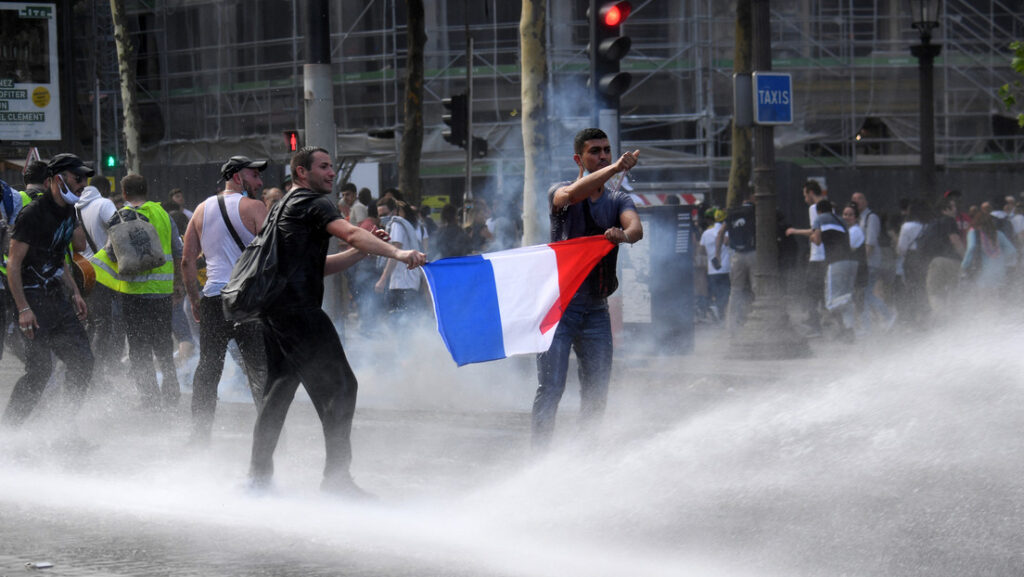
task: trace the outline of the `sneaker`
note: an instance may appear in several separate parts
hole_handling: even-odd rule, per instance
[[[364,490],[357,485],[351,477],[346,475],[337,477],[325,478],[322,482],[320,491],[355,501],[362,501],[366,502],[379,500],[377,496]]]

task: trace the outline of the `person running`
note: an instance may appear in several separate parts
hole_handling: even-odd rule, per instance
[[[352,454],[350,436],[357,395],[357,382],[332,321],[323,310],[324,276],[347,268],[369,253],[399,260],[412,269],[426,263],[425,255],[417,251],[399,249],[345,220],[329,197],[336,176],[328,152],[320,147],[306,147],[296,152],[291,161],[291,172],[296,187],[271,210],[264,233],[277,235],[277,252],[286,284],[281,293],[263,308],[260,319],[266,344],[268,375],[263,404],[255,423],[250,469],[250,486],[256,491],[269,487],[274,472],[273,455],[289,408],[300,381],[305,388],[321,420],[325,437],[326,453],[322,490],[350,497],[368,497],[349,474]],[[353,248],[327,257],[328,245],[332,235]]]

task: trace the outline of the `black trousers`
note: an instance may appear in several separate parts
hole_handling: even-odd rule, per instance
[[[129,356],[132,376],[135,380],[144,407],[159,408],[162,399],[164,404],[171,405],[176,403],[180,397],[180,389],[173,357],[174,348],[171,329],[172,299],[171,295],[152,298],[148,296],[124,294],[119,294],[128,342]],[[154,362],[154,356],[163,375],[163,383],[158,387]]]
[[[825,261],[812,261],[807,263],[805,282],[805,299],[807,310],[807,325],[813,329],[820,330],[821,324],[820,309],[824,303],[824,292],[827,267]]]
[[[193,382],[192,410],[194,434],[208,437],[212,428],[217,401],[217,391],[223,370],[227,348],[230,340],[235,339],[242,354],[243,362],[252,396],[258,411],[262,404],[267,373],[266,364],[266,353],[261,324],[254,322],[237,324],[224,318],[221,296],[202,297],[199,304],[200,355]]]
[[[273,455],[289,408],[301,380],[322,422],[326,445],[325,480],[348,477],[351,460],[351,446],[350,437],[357,395],[357,380],[350,367],[335,328],[326,313],[318,309],[291,310],[262,318],[268,373],[264,401],[255,424],[250,473],[252,479],[265,480],[273,476]]]
[[[121,375],[115,368],[120,365],[120,360],[124,350],[125,337],[123,323],[115,314],[114,300],[118,293],[100,283],[96,283],[86,300],[88,308],[88,315],[85,325],[92,349],[97,361],[97,375],[101,380],[104,376],[109,377]]]
[[[39,328],[34,331],[34,338],[22,337],[25,349],[25,374],[16,382],[3,417],[4,425],[18,426],[28,418],[40,399],[53,370],[52,352],[66,365],[65,396],[65,418],[74,416],[80,408],[92,377],[94,361],[85,330],[77,318],[72,304],[61,290],[46,292],[29,289],[25,291],[26,299],[36,317]]]

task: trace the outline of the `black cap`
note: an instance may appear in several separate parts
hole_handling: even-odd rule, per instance
[[[94,170],[88,166],[76,155],[69,153],[63,153],[55,156],[50,160],[47,166],[47,174],[52,177],[65,171],[69,171],[77,175],[82,176],[90,177],[95,174]]]
[[[228,180],[236,173],[245,168],[252,168],[261,171],[265,169],[268,163],[268,160],[252,160],[245,156],[233,156],[221,167],[221,174],[224,179]]]

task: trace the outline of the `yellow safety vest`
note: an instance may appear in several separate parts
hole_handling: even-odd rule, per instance
[[[89,259],[96,271],[96,281],[111,289],[124,294],[173,294],[174,267],[171,243],[171,226],[169,214],[157,203],[150,200],[137,208],[126,204],[124,208],[134,210],[146,217],[150,223],[154,225],[159,236],[165,259],[164,265],[135,276],[123,276],[118,273],[118,266],[103,248]]]
[[[31,196],[27,191],[23,190],[19,192],[21,200],[21,209],[25,208],[30,202],[42,194],[38,192]],[[5,278],[7,275],[7,255],[5,254],[0,257],[0,272]],[[12,223],[8,222],[8,235],[13,226]]]
[[[31,201],[40,196],[40,193],[31,194],[23,190],[24,191],[19,191],[22,199],[22,207],[27,206]]]

